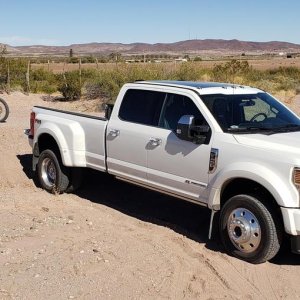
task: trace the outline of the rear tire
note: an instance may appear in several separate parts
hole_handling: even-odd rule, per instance
[[[69,177],[69,171],[67,167],[62,165],[60,157],[55,154],[52,150],[47,149],[40,154],[37,166],[37,174],[42,188],[49,192],[54,194],[58,193],[62,193],[66,191],[68,187],[70,182]]]
[[[83,170],[80,168],[74,167],[70,169],[70,180],[68,188],[66,190],[67,193],[72,193],[79,189],[82,183],[83,179],[83,174],[82,176]]]
[[[272,258],[279,252],[282,234],[282,228],[280,220],[275,222],[269,210],[256,196],[244,195],[236,195],[229,199],[224,205],[221,211],[220,220],[220,233],[223,244],[228,253],[236,257],[254,264],[264,263]]]
[[[0,99],[0,122],[6,122],[4,121],[8,118],[9,112],[9,108],[6,102],[1,98]]]

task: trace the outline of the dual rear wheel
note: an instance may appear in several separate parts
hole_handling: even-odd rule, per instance
[[[69,168],[64,166],[61,161],[60,156],[51,150],[47,149],[40,154],[37,166],[37,174],[42,188],[51,193],[57,193],[72,192],[76,190],[80,186],[82,178],[81,169],[77,168]]]

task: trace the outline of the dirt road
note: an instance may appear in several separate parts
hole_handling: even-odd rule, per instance
[[[18,93],[8,96],[2,96],[7,100],[11,113],[6,123],[0,123],[0,299],[199,299],[296,299],[300,297],[300,257],[287,252],[271,262],[259,265],[253,265],[240,261],[225,254],[219,240],[208,241],[207,236],[209,217],[206,209],[117,181],[114,178],[90,171],[85,174],[85,186],[75,194],[51,195],[36,186],[31,171],[31,151],[22,130],[28,127],[31,105],[39,105],[78,109],[87,107],[86,103],[81,102],[72,104],[43,102],[38,95],[26,96]]]

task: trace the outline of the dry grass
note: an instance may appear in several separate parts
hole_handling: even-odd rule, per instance
[[[277,99],[289,105],[292,104],[292,103],[296,96],[296,92],[293,90],[284,91],[286,90],[281,90],[277,92],[274,95]]]
[[[300,68],[300,57],[293,58],[277,57],[276,58],[256,59],[247,59],[250,66],[257,70],[266,70],[275,69],[281,67],[296,67]],[[79,69],[79,64],[75,63],[52,63],[48,64],[31,64],[32,69],[36,69],[41,68],[51,71],[55,73],[61,73],[64,71],[73,71]],[[118,64],[109,62],[111,63],[99,63],[98,65],[95,63],[86,63],[81,65],[82,69],[91,69],[108,70],[112,70],[125,63],[120,63]],[[208,69],[212,69],[215,65],[230,61],[230,59],[221,59],[219,60],[215,60],[194,62],[199,68]],[[177,62],[167,62],[165,63],[160,63],[167,70],[173,70],[178,68],[182,64]],[[144,63],[137,63],[133,65],[141,65]]]

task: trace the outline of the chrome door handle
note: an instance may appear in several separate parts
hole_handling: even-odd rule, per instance
[[[109,135],[113,137],[115,137],[119,136],[120,132],[119,130],[115,129],[110,129],[109,131]]]
[[[149,139],[149,143],[153,146],[157,146],[161,145],[162,141],[161,139],[152,137]]]

